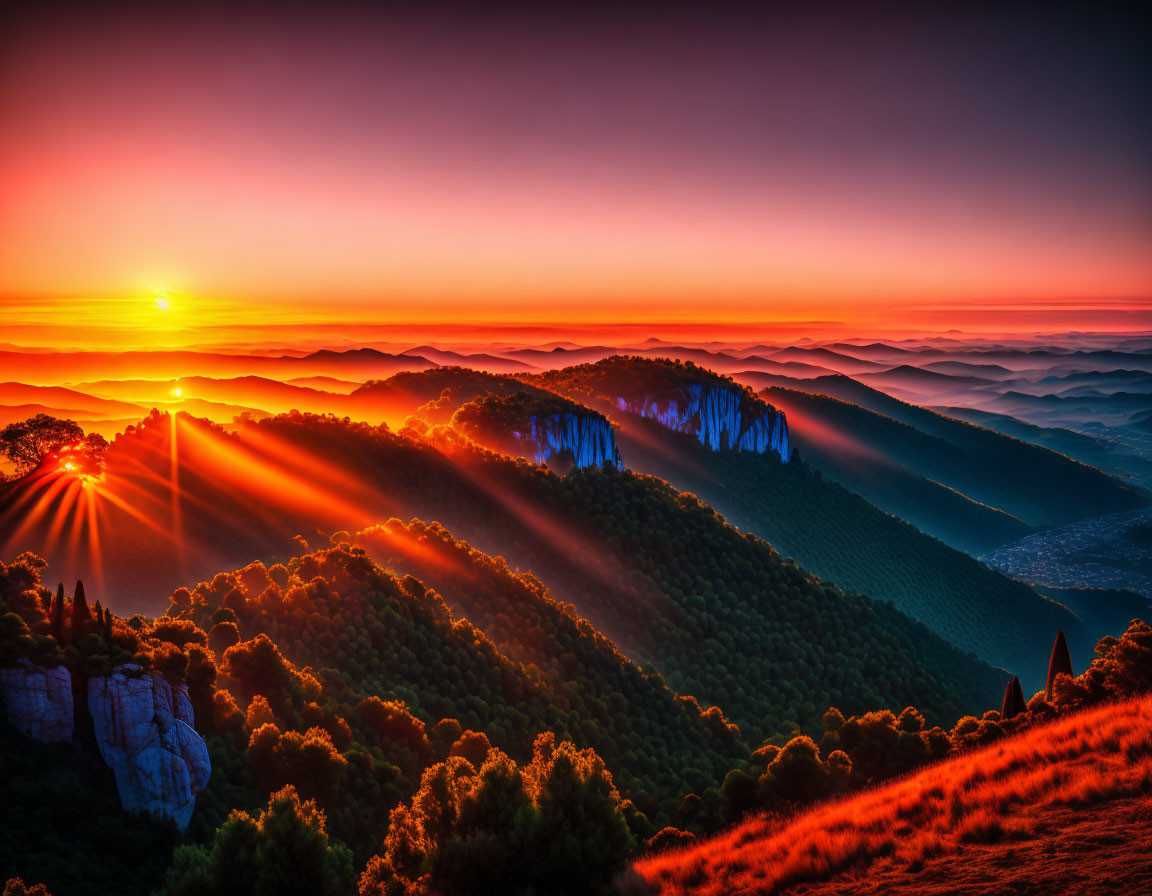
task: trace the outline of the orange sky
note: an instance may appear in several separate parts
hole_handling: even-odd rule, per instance
[[[585,344],[630,344],[652,337],[700,343],[712,340],[788,342],[801,338],[832,339],[857,336],[908,337],[954,329],[986,336],[1071,332],[1123,333],[1152,331],[1152,309],[1147,302],[1089,300],[925,304],[911,303],[837,309],[840,316],[807,305],[728,309],[714,302],[704,314],[696,303],[677,307],[638,305],[631,309],[601,305],[579,309],[554,304],[551,318],[528,306],[476,307],[467,302],[438,304],[435,317],[423,303],[386,308],[377,303],[230,303],[166,292],[112,300],[42,300],[6,303],[7,316],[0,344],[96,350],[193,347],[242,351],[280,347],[304,349],[370,344],[389,350],[425,343],[480,346],[487,342],[542,343],[564,340]]]
[[[1076,29],[1050,34],[1004,22],[992,38],[972,23],[812,21],[715,22],[709,33],[674,18],[642,30],[583,28],[545,18],[509,25],[332,16],[328,19],[138,15],[123,20],[75,11],[16,22],[0,64],[0,342],[41,345],[168,345],[293,338],[323,322],[345,333],[357,323],[784,323],[819,321],[872,329],[1148,329],[1152,288],[1152,181],[1140,97],[1124,91],[1123,42],[1080,48]]]

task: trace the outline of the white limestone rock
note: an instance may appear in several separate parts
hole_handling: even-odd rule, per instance
[[[770,408],[763,413],[749,414],[741,407],[741,393],[734,389],[702,383],[691,383],[679,389],[680,397],[658,399],[648,396],[638,399],[616,398],[618,409],[656,420],[670,429],[695,435],[701,443],[714,450],[744,450],[762,454],[773,452],[786,462],[792,457],[785,414]]]
[[[64,667],[43,668],[34,664],[26,658],[20,658],[15,667],[0,669],[0,687],[10,723],[27,736],[43,742],[71,741],[73,732],[73,699],[70,672]]]
[[[158,673],[142,674],[138,666],[118,666],[110,677],[92,677],[89,682],[88,703],[100,752],[115,774],[122,805],[126,810],[147,812],[155,816],[171,817],[182,830],[188,826],[195,804],[195,795],[207,785],[211,769],[207,749],[203,740],[191,726],[192,710],[185,688],[178,689],[175,698],[168,682]]]
[[[175,704],[173,708],[174,714],[176,718],[194,729],[195,726],[193,708],[189,697],[188,684],[181,684],[174,694]]]
[[[525,436],[535,445],[535,463],[543,463],[566,449],[571,451],[577,468],[602,465],[606,461],[620,468],[621,464],[614,433],[609,422],[598,415],[581,415],[573,413],[533,416],[530,420],[530,432],[523,434],[517,432],[512,434],[520,440]]]

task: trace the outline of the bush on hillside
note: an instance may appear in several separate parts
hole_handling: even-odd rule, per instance
[[[603,891],[624,864],[633,843],[624,815],[625,808],[602,761],[592,750],[579,750],[570,743],[556,744],[553,735],[544,734],[537,738],[531,763],[521,768],[498,749],[489,751],[478,771],[464,756],[455,756],[426,770],[414,800],[394,809],[383,853],[371,860],[360,881],[360,896],[415,896],[419,894],[591,894]]]

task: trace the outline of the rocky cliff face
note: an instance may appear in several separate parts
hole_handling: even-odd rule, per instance
[[[111,676],[91,678],[88,683],[88,707],[101,756],[114,771],[123,808],[173,819],[182,830],[188,826],[195,804],[195,795],[207,785],[211,770],[207,747],[194,728],[193,712],[185,684],[174,691],[159,673],[144,674],[138,665],[118,666]],[[70,672],[63,666],[45,669],[21,658],[13,668],[0,669],[0,685],[9,721],[27,736],[47,742],[73,739],[73,693]]]
[[[20,658],[15,667],[0,669],[0,687],[9,720],[13,726],[27,736],[43,742],[71,741],[73,733],[73,701],[70,672],[65,667],[43,668],[35,665],[25,658]]]
[[[571,451],[577,467],[598,466],[606,461],[620,467],[620,458],[611,425],[603,417],[565,413],[532,417],[528,431],[512,433],[519,442],[528,442],[529,451],[524,452],[538,463],[542,463],[565,450]]]
[[[656,420],[668,428],[698,436],[701,443],[715,450],[742,450],[760,453],[774,452],[784,461],[790,460],[791,452],[785,415],[770,408],[761,413],[751,413],[742,406],[741,393],[734,389],[699,383],[691,383],[680,389],[680,398],[657,399],[647,396],[641,399],[616,398],[618,409]]]
[[[99,749],[105,761],[114,771],[123,808],[172,818],[182,830],[188,826],[195,803],[195,795],[207,785],[211,770],[207,749],[203,740],[193,728],[192,708],[183,685],[174,695],[167,681],[159,673],[144,674],[137,665],[118,666],[111,677],[93,677],[89,682],[88,704]]]

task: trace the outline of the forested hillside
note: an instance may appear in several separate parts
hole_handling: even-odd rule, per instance
[[[707,715],[692,701],[679,700],[657,674],[645,674],[586,622],[552,601],[538,583],[510,575],[495,576],[485,591],[471,591],[472,608],[487,603],[503,614],[515,608],[516,616],[505,624],[530,625],[533,618],[519,611],[534,610],[537,618],[534,663],[509,648],[506,637],[494,642],[483,630],[498,617],[453,615],[437,592],[416,577],[388,574],[359,550],[344,544],[267,569],[258,563],[195,588],[187,605],[180,591],[168,614],[192,621],[212,634],[219,619],[235,614],[236,633],[244,642],[267,635],[297,667],[308,667],[342,704],[353,708],[372,695],[408,708],[423,729],[446,717],[458,720],[464,729],[482,732],[493,745],[518,758],[526,757],[536,734],[546,731],[595,749],[603,756],[626,792],[657,817],[685,792],[712,785],[730,757],[748,752],[738,732],[729,728],[718,709]],[[477,585],[493,566],[490,560],[453,541],[445,530],[436,530],[432,540],[445,539],[462,574]],[[414,733],[412,765],[419,765],[422,740]],[[226,620],[218,635],[233,636]],[[410,544],[421,544],[414,528]],[[372,531],[362,537],[371,545]]]
[[[761,536],[784,554],[825,579],[887,600],[959,646],[1018,675],[1030,686],[1042,680],[1053,631],[1064,629],[1078,661],[1087,662],[1097,637],[1123,628],[1130,616],[1113,615],[1106,628],[1092,630],[1060,605],[872,505],[801,461],[788,464],[764,456],[710,452],[688,438],[656,430],[652,423],[630,416],[618,435],[624,462],[667,479],[676,487],[694,491],[737,526]]]
[[[856,707],[907,704],[918,693],[928,712],[945,716],[961,713],[965,704],[986,705],[1000,686],[997,674],[927,633],[900,612],[820,582],[779,555],[767,542],[734,531],[711,508],[655,479],[609,468],[578,470],[564,477],[463,446],[456,449],[451,464],[440,454],[377,430],[322,418],[280,419],[257,424],[283,439],[301,439],[300,446],[361,468],[364,481],[420,517],[438,520],[479,547],[539,576],[552,591],[643,663],[664,674],[673,689],[719,706],[752,737],[818,724],[820,703],[829,699]]]
[[[180,438],[181,525],[192,547],[184,554],[125,509],[109,507],[120,529],[102,545],[110,582],[136,589],[174,588],[181,562],[204,574],[244,565],[255,556],[285,560],[299,550],[292,536],[359,528],[388,518],[438,520],[474,546],[536,576],[636,660],[665,676],[674,690],[719,706],[751,738],[817,726],[824,704],[832,702],[851,710],[913,703],[944,720],[995,700],[1003,683],[998,674],[923,630],[897,610],[816,580],[761,540],[740,534],[708,507],[654,478],[608,467],[579,470],[565,476],[452,441],[436,445],[347,420],[296,414],[243,424],[233,436],[203,422],[159,416],[109,448],[107,474],[132,481],[137,508],[150,508],[163,522],[169,520],[171,432]]]
[[[515,577],[438,531],[466,565],[496,573],[487,597],[533,607],[550,641],[536,643],[538,666],[509,657],[416,578],[389,574],[347,543],[268,568],[258,563],[175,592],[167,615],[156,619],[105,617],[96,604],[97,622],[87,621],[89,611],[50,597],[40,580],[43,564],[31,554],[0,568],[0,657],[6,667],[22,658],[43,666],[68,668],[76,680],[132,664],[187,689],[212,760],[212,779],[199,797],[189,836],[209,840],[231,810],[257,810],[269,795],[286,787],[324,812],[326,833],[352,848],[345,865],[362,867],[384,840],[393,808],[415,795],[427,768],[458,756],[480,768],[491,749],[528,764],[540,734],[603,752],[618,787],[633,800],[620,807],[626,837],[647,837],[668,820],[685,793],[717,786],[728,766],[750,751],[722,713],[677,696],[654,674],[642,672],[584,621],[550,600],[537,583]],[[92,743],[82,736],[48,750],[3,724],[3,763],[22,774],[2,816],[1,867],[76,893],[145,892],[158,884],[178,837],[170,822],[146,819],[122,827],[119,801]],[[151,854],[137,867],[99,866],[99,842],[113,844],[119,856],[135,842],[147,843]],[[76,817],[58,795],[70,782],[88,815]],[[47,800],[31,817],[6,810]],[[114,833],[94,836],[102,823]]]
[[[957,470],[968,462],[949,443],[890,417],[823,395],[814,395],[790,389],[770,388],[761,393],[789,415],[793,443],[808,464],[881,508],[961,550],[977,556],[1031,532],[1033,527],[1004,511],[972,499],[951,484],[964,481]],[[931,454],[936,458],[928,464],[922,460]]]
[[[1103,439],[1068,429],[1057,427],[1041,427],[1002,413],[996,413],[973,408],[936,406],[932,409],[941,414],[969,422],[1057,452],[1131,482],[1147,492],[1152,484],[1152,462],[1143,455],[1113,444],[1109,439]]]
[[[1032,525],[1048,525],[1147,505],[1148,496],[1119,480],[1054,451],[899,400],[845,376],[828,376],[788,382],[788,388],[816,395],[825,395],[869,410],[912,427],[914,431],[902,430],[903,436],[876,444],[874,449],[979,502],[995,507]],[[827,422],[840,435],[866,445],[886,434],[878,421],[835,413],[842,405],[824,405]],[[771,402],[773,389],[761,394]]]
[[[419,411],[427,423],[446,423],[461,405],[486,394],[505,396],[527,391],[546,399],[547,394],[509,376],[456,366],[445,366],[423,370],[399,372],[383,380],[371,380],[352,392],[348,399],[349,404],[356,412],[356,418],[375,423],[388,422],[396,427],[407,417]]]
[[[86,823],[59,812],[4,812],[5,868],[68,893],[159,892],[167,896],[222,896],[242,880],[264,893],[306,881],[310,893],[347,894],[360,870],[362,895],[466,890],[460,855],[474,856],[476,873],[526,892],[584,893],[603,889],[631,852],[707,834],[759,805],[785,810],[841,786],[862,786],[1022,726],[989,715],[1011,678],[955,645],[1002,652],[1031,689],[1053,631],[1066,629],[1079,665],[1088,627],[1062,607],[993,572],[775,451],[731,450],[616,408],[626,463],[669,480],[608,463],[559,472],[486,450],[453,425],[388,427],[299,413],[236,422],[234,433],[199,419],[153,414],[101,455],[100,474],[52,491],[57,511],[97,501],[107,579],[130,583],[136,605],[164,607],[164,616],[118,616],[43,587],[43,561],[28,553],[2,569],[0,666],[65,667],[81,690],[90,675],[150,675],[186,692],[212,765],[183,838],[168,822],[142,818],[128,825],[83,721],[91,707],[80,698],[76,739],[47,749],[6,726],[1,755],[22,777],[11,806],[58,803],[61,783],[81,789]],[[18,534],[75,549],[49,513],[22,521]],[[101,842],[122,854],[137,841],[159,848],[146,863],[100,865]],[[39,471],[8,492],[17,509],[38,496],[51,474]],[[867,576],[898,594],[891,604],[838,585]],[[1030,725],[1044,701],[1025,707],[1016,681],[1003,704]],[[1124,594],[1095,602],[1097,627],[1131,605]],[[820,772],[812,789],[782,773],[796,763]],[[542,399],[521,389],[485,401],[537,404]],[[821,579],[808,570],[809,559],[835,572]],[[544,394],[548,407],[583,408]],[[761,533],[805,562],[787,560]],[[824,760],[804,752],[819,737]],[[186,585],[159,590],[175,575]]]
[[[298,818],[329,857],[316,866],[318,892],[343,892],[349,872],[400,831],[388,822],[393,808],[409,797],[418,800],[444,763],[477,770],[502,756],[536,769],[541,749],[588,751],[582,762],[605,771],[614,795],[599,826],[621,824],[616,850],[684,817],[683,799],[690,791],[715,794],[726,771],[749,755],[748,743],[720,709],[671,692],[658,675],[641,671],[570,607],[554,602],[538,581],[468,547],[440,527],[394,522],[354,537],[374,552],[386,553],[398,574],[387,572],[338,532],[339,545],[268,567],[257,563],[174,592],[166,616],[118,618],[96,607],[95,622],[51,595],[41,584],[42,561],[29,554],[0,571],[4,663],[23,657],[43,665],[63,664],[79,676],[106,672],[130,662],[188,687],[199,731],[207,738],[213,773],[188,831],[193,841],[209,839],[231,809],[259,813],[258,832],[279,813]],[[828,631],[840,605],[850,612],[859,640],[838,637],[836,661],[874,688],[842,706],[902,687],[887,675],[891,669],[948,708],[975,700],[972,677],[997,685],[1001,677],[958,654],[903,617],[798,577],[776,599],[787,603],[799,586],[822,607],[812,618]],[[52,832],[54,814],[40,813],[8,831],[6,864],[14,871],[73,893],[103,893],[115,872],[119,892],[139,893],[157,885],[167,854],[130,869],[111,865],[85,879],[83,869],[98,861],[91,825]],[[114,826],[118,851],[139,837],[172,845],[179,841],[162,821],[120,829],[115,792],[102,785],[83,738],[41,754],[34,742],[5,728],[3,754],[24,774],[20,802],[48,796],[65,779],[83,789],[92,818]],[[215,880],[225,872],[214,857],[246,816],[231,817],[209,852],[182,846],[167,874],[171,894],[194,893],[196,880]],[[770,663],[752,667],[756,676],[773,669],[776,685],[754,696],[770,710],[812,681],[774,640],[763,642]],[[551,810],[563,825],[575,824],[580,796],[567,796]],[[454,609],[414,575],[400,576],[408,566],[441,583]],[[64,858],[30,867],[50,836]],[[856,642],[869,646],[877,659],[849,654]],[[805,624],[801,615],[785,625],[795,639]],[[908,641],[926,643],[935,656],[906,647]],[[882,618],[903,638],[876,630]],[[555,875],[559,857],[537,873]],[[748,555],[750,582],[760,577]],[[4,825],[17,825],[17,817],[5,812]],[[822,691],[809,704],[822,705]]]

